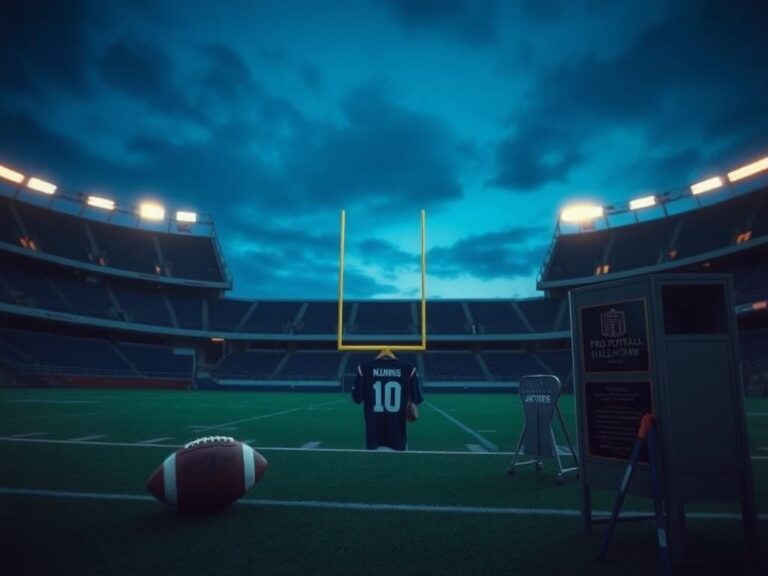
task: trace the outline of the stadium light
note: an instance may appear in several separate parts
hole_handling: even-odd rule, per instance
[[[109,199],[97,196],[89,195],[86,201],[87,205],[98,208],[109,210],[114,210],[115,205],[114,201]]]
[[[24,175],[11,169],[6,167],[7,166],[0,165],[0,176],[2,178],[18,184],[22,182],[24,178]]]
[[[139,214],[141,218],[148,220],[155,220],[157,221],[165,219],[165,210],[163,206],[152,202],[144,202],[139,205]]]
[[[739,168],[728,173],[728,178],[730,182],[735,182],[763,171],[768,170],[768,156],[757,161]]]
[[[723,186],[723,181],[721,177],[713,177],[708,179],[692,185],[690,187],[691,192],[694,196],[719,188]]]
[[[31,189],[35,190],[47,195],[53,195],[58,187],[53,184],[38,178],[32,177],[27,183],[27,187]]]
[[[652,195],[647,196],[636,199],[630,201],[629,206],[630,210],[635,210],[650,207],[657,204],[656,196]]]
[[[193,212],[183,211],[176,211],[176,219],[178,222],[193,223],[197,223],[197,213]]]
[[[581,223],[603,217],[604,213],[604,208],[601,206],[589,204],[574,204],[563,209],[561,213],[560,219],[562,222],[575,223]]]

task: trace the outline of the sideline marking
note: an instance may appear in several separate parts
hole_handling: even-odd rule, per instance
[[[223,427],[272,417],[323,406],[344,402],[348,400],[346,398],[341,400],[335,400],[330,402],[319,404],[315,404],[268,414],[261,415],[224,423],[217,425],[204,427],[199,429],[198,432],[204,432],[209,430],[220,429]]]
[[[460,428],[472,436],[487,450],[491,452],[498,452],[498,447],[484,437],[461,422],[440,409],[430,402],[426,402],[426,404],[450,421],[457,425]]]
[[[466,444],[466,447],[472,452],[487,452],[487,450],[482,446],[478,444]]]
[[[449,455],[472,456],[511,456],[516,453],[510,451],[480,452],[449,450],[417,450],[381,452],[364,449],[332,448],[320,448],[306,449],[302,447],[265,446],[253,445],[254,439],[247,442],[260,451],[289,452],[318,452],[341,453],[359,453],[378,454],[385,453],[409,455]],[[26,437],[0,436],[0,442],[19,442],[43,444],[79,445],[88,446],[102,446],[148,448],[162,448],[179,449],[185,444],[173,444],[126,442],[88,441],[30,438]],[[752,455],[751,460],[768,460],[768,456],[756,456]]]
[[[305,500],[283,500],[241,499],[233,505],[243,505],[267,507],[312,508],[346,510],[374,511],[425,512],[434,513],[512,515],[567,517],[580,518],[581,514],[580,510],[570,509],[502,507],[459,506],[415,504],[365,503]],[[119,500],[149,502],[158,502],[155,498],[145,495],[113,493],[101,493],[0,487],[0,494],[11,495],[94,500]],[[690,512],[685,517],[701,519],[726,520],[741,520],[741,515],[734,513],[722,513]],[[597,517],[609,517],[610,512],[597,510],[592,513]],[[760,520],[768,520],[768,514],[764,513],[758,515]],[[624,513],[635,515],[644,513],[632,511]]]
[[[85,442],[98,439],[103,438],[107,436],[106,434],[95,434],[97,435],[84,436],[70,439],[71,441],[84,442]]]
[[[318,448],[322,443],[321,441],[312,441],[305,443],[301,448],[309,450],[313,450]]]

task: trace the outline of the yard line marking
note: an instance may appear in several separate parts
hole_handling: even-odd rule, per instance
[[[88,412],[86,413],[78,413],[56,414],[40,414],[24,415],[23,418],[25,420],[43,420],[61,418],[70,418],[90,416],[101,415],[101,412]]]
[[[218,429],[224,426],[228,426],[272,417],[291,413],[309,409],[310,408],[330,405],[348,401],[345,399],[341,400],[337,400],[321,404],[305,406],[273,413],[265,414],[230,422],[223,423],[218,425],[201,428],[199,431],[201,432],[209,430]]]
[[[508,456],[513,455],[513,452],[478,452],[456,451],[414,450],[399,452],[395,451],[389,452],[380,452],[363,449],[337,448],[321,448],[307,449],[299,447],[265,446],[257,446],[260,451],[291,452],[307,452],[352,453],[379,454],[436,455],[479,455],[497,456],[501,455]],[[140,448],[165,448],[178,449],[184,444],[139,443],[94,441],[82,441],[27,438],[6,437],[0,437],[0,441],[48,444],[127,447]],[[249,445],[258,439],[248,440]]]
[[[460,428],[475,438],[487,451],[498,452],[498,447],[494,444],[475,431],[471,429],[461,422],[440,409],[430,402],[426,402],[426,404],[455,424]]]
[[[102,401],[90,400],[54,400],[32,399],[12,399],[11,402],[22,403],[29,403],[52,404],[95,404],[102,403]]]
[[[580,518],[582,511],[573,509],[505,507],[459,506],[422,504],[406,504],[372,503],[298,500],[241,499],[233,505],[238,506],[243,505],[265,507],[331,509],[339,510],[416,512],[425,513],[478,514],[528,516],[546,516]],[[148,502],[158,502],[155,498],[147,495],[116,493],[103,493],[0,487],[0,494],[19,496],[24,496],[95,500],[118,500]],[[689,512],[685,516],[690,518],[716,520],[741,520],[741,514],[726,513]],[[599,518],[608,518],[609,511],[595,510],[592,515]],[[626,511],[628,515],[647,514],[652,517],[648,512]],[[768,514],[762,513],[758,515],[760,520],[768,520]]]
[[[31,433],[26,433],[11,435],[11,438],[22,439],[43,435],[47,434],[47,432],[29,432]]]
[[[174,437],[157,437],[159,438],[154,438],[136,442],[136,444],[143,445],[154,445],[173,438]]]
[[[487,450],[482,446],[478,444],[466,444],[466,447],[472,452],[487,452]]]
[[[256,446],[259,451],[288,452],[310,452],[349,453],[419,455],[446,455],[469,456],[511,456],[516,453],[509,451],[481,452],[440,450],[417,450],[381,452],[364,449],[338,448],[321,448],[307,449],[299,447],[269,446]],[[11,442],[19,442],[45,444],[82,445],[145,448],[165,448],[176,449],[181,448],[184,444],[139,443],[92,441],[62,440],[7,436],[1,436],[0,441]],[[768,460],[768,456],[752,455],[751,460]],[[250,445],[257,439],[247,441]]]
[[[96,434],[98,435],[94,435],[78,437],[70,439],[71,441],[84,442],[103,438],[107,436],[106,434]]]
[[[301,447],[304,449],[315,449],[319,447],[322,443],[321,441],[312,441],[306,443]]]

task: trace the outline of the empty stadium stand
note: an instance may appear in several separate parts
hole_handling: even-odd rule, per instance
[[[314,301],[309,302],[300,321],[295,327],[297,332],[308,334],[332,334],[336,332],[338,321],[338,302],[328,302]],[[348,318],[351,310],[349,303],[344,303],[344,316]]]
[[[385,301],[378,301],[374,302],[358,302],[356,311],[350,312],[354,319],[353,325],[348,327],[348,333],[369,334],[415,334],[415,317],[416,313],[413,302],[407,301],[389,302]]]
[[[257,304],[252,310],[251,314],[247,316],[244,323],[240,329],[241,332],[254,333],[290,333],[298,313],[302,306],[302,302],[292,301],[274,301],[272,302],[257,302]]]
[[[0,333],[0,360],[16,369],[23,374],[72,375],[92,375],[129,378],[170,378],[191,380],[193,375],[193,356],[176,354],[166,346],[130,343],[113,343],[101,339],[1,328]]]
[[[472,333],[471,321],[468,319],[464,303],[457,301],[427,301],[427,325],[429,334],[468,334]],[[418,330],[422,329],[419,323]]]
[[[254,306],[256,302],[231,299],[207,299],[208,317],[208,329],[216,333],[227,333],[236,332],[241,323],[245,320]]]
[[[496,334],[525,333],[530,332],[519,312],[512,302],[507,300],[496,301],[492,300],[478,301],[468,301],[469,310],[477,333],[486,334]]]
[[[509,381],[517,382],[525,375],[542,373],[545,369],[534,357],[526,352],[520,351],[483,351],[482,357],[488,369],[494,380]]]
[[[453,352],[443,352],[429,351],[423,354],[424,364],[424,379],[430,381],[486,381],[487,379],[474,353],[461,351]]]
[[[158,282],[175,283],[192,283],[227,289],[232,287],[215,237],[144,229],[139,227],[106,222],[72,214],[55,208],[36,205],[15,197],[13,190],[0,181],[0,249],[25,254],[31,257],[52,261],[83,269],[98,269],[101,273],[150,278]]]
[[[719,202],[655,219],[614,227],[586,230],[575,233],[556,233],[552,246],[539,276],[538,287],[554,295],[574,286],[608,280],[629,275],[661,271],[682,271],[686,266],[756,249],[768,242],[768,227],[764,219],[768,215],[767,186],[737,195],[721,192],[725,197]]]
[[[533,299],[519,300],[515,303],[521,312],[532,332],[541,333],[564,331],[569,329],[568,308],[568,304],[566,298],[554,298],[550,299],[540,298]]]
[[[290,354],[281,368],[277,377],[288,380],[330,380],[338,382],[338,375],[341,356],[337,351],[321,351],[310,350],[306,351],[297,351]]]
[[[286,357],[287,351],[261,350],[248,350],[230,353],[216,367],[213,373],[214,378],[225,380],[238,380],[247,379],[256,380],[271,379],[281,362]]]
[[[373,358],[375,353],[340,353],[335,350],[338,310],[336,301],[239,299],[225,297],[232,284],[215,236],[170,231],[171,225],[153,230],[79,216],[76,203],[66,211],[17,198],[0,184],[0,365],[26,382],[48,385],[149,386],[191,387],[196,380],[201,386],[312,389],[347,390],[359,362]],[[723,272],[733,274],[740,325],[744,374],[749,389],[768,392],[768,188],[762,187],[701,207],[635,223],[569,234],[558,231],[537,283],[547,298],[488,300],[432,300],[427,303],[428,352],[397,354],[416,366],[427,389],[510,390],[525,374],[548,373],[557,375],[567,390],[572,383],[567,290],[574,286],[650,272]],[[345,342],[417,341],[422,323],[419,300],[369,301],[351,300],[344,303]]]

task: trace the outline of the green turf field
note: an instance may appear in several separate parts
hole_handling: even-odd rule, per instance
[[[526,467],[510,478],[505,472],[523,422],[517,395],[431,394],[421,408],[421,419],[409,427],[409,453],[363,452],[362,410],[342,394],[0,389],[0,574],[460,574],[654,574],[656,569],[654,523],[619,524],[606,563],[595,562],[600,532],[585,540],[580,521],[578,481],[571,477],[563,487],[554,485],[554,461],[541,472]],[[165,457],[183,443],[205,435],[231,435],[261,451],[271,463],[266,475],[244,499],[222,513],[206,517],[182,517],[155,501],[143,488],[146,478]],[[689,508],[687,553],[675,574],[744,574],[744,540],[736,504]],[[763,544],[768,538],[768,398],[748,398],[747,409]],[[610,510],[614,494],[597,490],[593,495],[595,509]],[[560,404],[575,440],[572,396],[564,396]],[[650,510],[649,502],[628,498],[624,510]],[[726,512],[712,519],[700,512]]]

